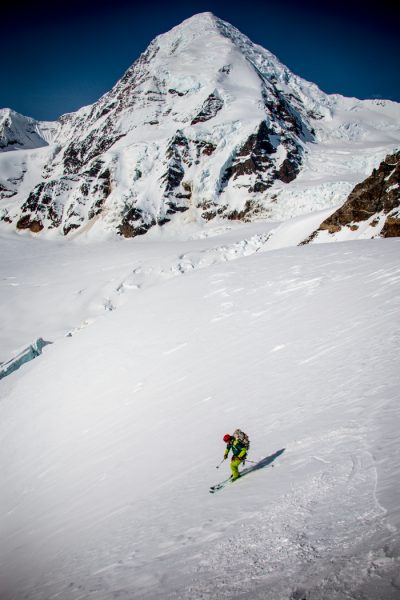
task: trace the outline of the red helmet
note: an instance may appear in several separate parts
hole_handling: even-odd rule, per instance
[[[223,437],[223,441],[227,443],[230,442],[231,439],[231,435],[229,434],[225,434]]]

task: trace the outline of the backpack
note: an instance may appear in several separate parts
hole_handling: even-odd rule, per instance
[[[249,450],[250,446],[250,442],[247,434],[240,430],[241,429],[236,429],[233,435],[247,451]]]

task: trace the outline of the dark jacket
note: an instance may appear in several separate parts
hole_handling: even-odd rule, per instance
[[[244,459],[247,453],[247,449],[241,444],[239,440],[233,438],[227,445],[224,456],[224,458],[227,458],[230,450],[232,450],[233,457],[236,457],[241,459],[242,460]]]

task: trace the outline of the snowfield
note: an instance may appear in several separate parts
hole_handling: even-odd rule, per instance
[[[187,600],[191,599],[302,600],[398,600],[400,596],[400,508],[399,379],[400,239],[392,239],[295,246],[314,226],[314,215],[282,224],[215,222],[182,230],[172,224],[136,240],[89,240],[90,232],[67,241],[4,233],[0,238],[0,276],[1,362],[8,362],[41,337],[50,342],[40,355],[0,381],[1,499],[0,600]],[[229,475],[228,461],[216,469],[224,453],[223,435],[239,427],[251,436],[250,461],[266,459],[269,464],[212,495],[208,488]]]

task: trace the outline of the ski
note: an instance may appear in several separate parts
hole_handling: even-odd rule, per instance
[[[222,489],[228,484],[233,481],[232,480],[230,476],[229,478],[225,480],[210,487],[209,491],[210,493],[214,493]]]
[[[238,480],[234,480],[230,477],[225,480],[210,487],[209,492],[211,493],[215,493],[220,490],[227,486],[229,483],[233,483]],[[248,467],[242,470],[238,479],[240,479],[262,468],[264,469],[268,467],[273,467],[275,466],[269,463],[261,467],[260,466],[256,467]]]

